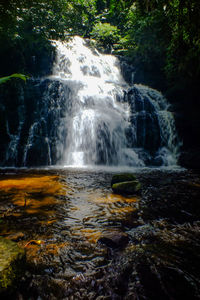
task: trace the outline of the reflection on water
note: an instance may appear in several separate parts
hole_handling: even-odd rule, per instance
[[[0,178],[0,235],[15,241],[26,250],[27,258],[27,270],[24,283],[19,289],[19,298],[11,297],[16,300],[83,299],[91,300],[102,299],[199,299],[199,270],[198,266],[200,249],[199,238],[199,193],[200,181],[199,177],[185,174],[180,172],[175,173],[153,172],[143,173],[139,178],[143,186],[141,197],[126,197],[113,194],[110,187],[112,173],[94,170],[51,170],[16,170],[16,173],[6,174]],[[121,236],[128,235],[129,241],[125,248],[114,249],[104,242],[113,233],[116,240]]]
[[[55,172],[43,172],[43,174],[31,173],[11,175],[6,175],[0,182],[0,193],[1,199],[0,208],[2,208],[0,217],[3,217],[4,222],[0,224],[1,233],[6,237],[17,237],[19,232],[22,233],[23,238],[19,238],[19,244],[26,248],[28,261],[36,264],[40,264],[46,260],[56,260],[61,258],[61,253],[66,251],[71,253],[64,263],[66,264],[70,263],[70,268],[80,271],[89,263],[91,268],[92,262],[99,254],[95,248],[100,237],[111,228],[117,228],[123,231],[126,223],[137,209],[138,201],[138,197],[126,197],[113,194],[110,187],[110,179],[111,175],[104,175],[96,173],[92,174],[87,172],[78,173],[75,171],[55,175]],[[84,242],[87,247],[92,247],[92,252],[86,256],[84,255],[85,248],[79,248]],[[77,274],[72,271],[74,277]]]
[[[31,176],[31,175],[27,177],[11,178],[5,179],[0,181],[0,192],[2,196],[8,197],[10,202],[15,206],[13,207],[20,208],[20,213],[35,214],[40,214],[49,215],[54,213],[49,209],[57,202],[56,197],[65,193],[61,183],[58,180],[58,176]],[[16,216],[20,216],[19,212]]]

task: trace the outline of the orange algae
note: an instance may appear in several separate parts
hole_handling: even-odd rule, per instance
[[[132,212],[136,210],[137,209],[129,206],[126,207],[116,208],[111,210],[111,213],[116,214],[127,214]]]
[[[26,243],[24,247],[27,247],[31,245],[40,245],[44,244],[44,241],[40,240],[30,240],[30,241]]]
[[[59,255],[61,249],[69,246],[69,243],[65,242],[56,244],[54,243],[49,243],[51,244],[46,243],[43,241],[41,241],[43,243],[38,243],[36,242],[40,242],[40,240],[34,242],[34,240],[33,240],[29,242],[31,243],[26,243],[29,245],[25,246],[27,245],[22,246],[25,247],[26,251],[27,262],[32,264],[32,263],[36,265],[45,263],[47,258],[50,259]]]
[[[66,195],[66,189],[59,180],[59,177],[54,175],[44,175],[42,176],[34,176],[22,177],[11,179],[6,179],[0,180],[0,193],[8,193],[11,195],[10,200],[15,206],[23,207],[23,211],[29,214],[35,214],[39,213],[45,215],[49,215],[54,216],[54,210],[47,210],[57,203],[57,196]],[[20,216],[22,212],[17,212],[16,216]]]
[[[139,197],[133,197],[131,198],[126,198],[125,201],[127,203],[135,203],[139,201]]]
[[[101,232],[94,229],[82,229],[81,232],[86,239],[91,243],[96,243],[99,239],[102,233]]]
[[[6,192],[10,192],[21,191],[21,192],[30,194],[31,193],[50,194],[63,195],[64,191],[63,186],[58,180],[58,176],[52,175],[53,176],[47,175],[42,175],[44,176],[39,176],[23,177],[12,179],[6,179],[0,180],[0,187],[1,191]]]
[[[57,199],[56,198],[52,196],[48,196],[39,198],[32,198],[28,196],[24,193],[20,193],[13,195],[13,196],[11,200],[14,205],[19,206],[24,208],[24,212],[28,213],[29,214],[33,214],[40,213],[45,215],[48,214],[48,216],[53,215],[54,215],[54,211],[53,210],[49,210],[49,207],[56,204],[57,203]],[[13,213],[12,215],[20,216],[19,215],[21,214],[17,213]],[[47,209],[45,212],[45,208],[48,208],[48,212]]]
[[[43,226],[47,226],[52,224],[56,222],[56,219],[51,219],[53,220],[44,220],[37,222]],[[49,211],[48,214],[49,216]]]
[[[138,201],[140,199],[137,197],[126,197],[121,195],[109,193],[111,194],[104,195],[100,195],[96,194],[90,195],[90,200],[91,200],[97,203],[114,203],[118,202],[129,203],[134,203]]]
[[[56,201],[55,197],[52,197],[50,196],[38,198],[28,197],[24,194],[23,193],[19,193],[19,194],[14,195],[12,199],[13,204],[20,206],[36,208],[36,209],[42,206],[46,206],[55,204],[56,202]]]

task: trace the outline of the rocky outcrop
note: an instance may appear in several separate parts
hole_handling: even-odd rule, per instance
[[[9,240],[0,237],[0,293],[5,292],[8,288],[12,290],[13,284],[14,284],[19,280],[22,273],[23,267],[24,269],[25,254],[24,250],[18,247],[17,244]]]
[[[31,79],[25,84],[21,83],[15,85],[11,82],[7,85],[0,87],[0,119],[1,130],[0,161],[0,166],[41,166],[55,164],[61,154],[61,147],[58,147],[58,140],[60,144],[60,136],[62,134],[63,144],[67,133],[62,131],[62,123],[64,122],[67,103],[66,97],[70,97],[70,89],[58,81],[52,81],[49,79]]]
[[[158,150],[161,144],[161,129],[159,125],[159,121],[158,114],[160,108],[156,107],[155,103],[162,103],[164,97],[160,93],[152,89],[139,85],[135,85],[131,88],[130,88],[127,94],[128,103],[129,103],[131,111],[131,123],[137,134],[137,138],[135,142],[136,146],[143,148],[148,151],[154,152]]]

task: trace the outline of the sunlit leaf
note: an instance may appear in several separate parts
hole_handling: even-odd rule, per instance
[[[0,84],[4,83],[11,79],[12,78],[19,78],[25,81],[27,81],[25,80],[29,78],[29,77],[25,75],[18,73],[16,73],[9,76],[3,77],[0,78]]]

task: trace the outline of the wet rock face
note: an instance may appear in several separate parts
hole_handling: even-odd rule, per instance
[[[14,83],[4,89],[0,87],[0,122],[1,134],[0,157],[0,166],[42,166],[59,164],[72,165],[79,165],[81,160],[83,165],[95,164],[106,165],[125,165],[130,166],[157,165],[173,165],[174,163],[170,156],[176,160],[176,132],[173,121],[173,116],[168,110],[167,101],[160,92],[142,85],[133,84],[134,68],[124,59],[121,63],[121,73],[118,64],[118,60],[102,56],[95,56],[91,59],[93,54],[85,45],[84,41],[79,37],[75,37],[71,46],[54,40],[57,56],[51,76],[30,78],[25,84],[20,82],[17,87]],[[122,80],[122,76],[130,83],[131,88]],[[164,147],[170,152],[159,151]],[[39,61],[35,56],[36,67]],[[44,61],[44,70],[47,67]],[[79,61],[79,67],[75,64]],[[158,155],[162,158],[156,159]]]
[[[61,134],[64,143],[67,132],[62,132],[62,124],[66,117],[64,112],[66,111],[67,107],[66,97],[70,99],[70,89],[57,81],[53,82],[49,79],[42,80],[35,79],[27,81],[25,85],[16,84],[16,86],[12,85],[7,87],[8,91],[0,88],[1,93],[0,100],[0,116],[2,116],[0,123],[2,129],[0,150],[0,166],[37,166],[55,164],[62,152],[58,149],[58,143]]]
[[[119,56],[120,66],[123,77],[127,83],[132,84],[133,84],[134,77],[135,71],[135,69],[125,57]]]
[[[13,283],[17,281],[20,277],[21,272],[23,267],[25,258],[25,254],[24,250],[19,248],[16,243],[13,242],[4,238],[0,237],[0,293],[5,292],[6,289],[12,289],[12,287]]]
[[[156,98],[157,95],[143,95],[139,88],[134,86],[128,91],[127,96],[128,101],[131,109],[131,122],[134,128],[136,126],[137,136],[137,147],[142,147],[149,151],[156,151],[159,147],[161,143],[161,135],[157,111],[156,110],[151,100]]]

